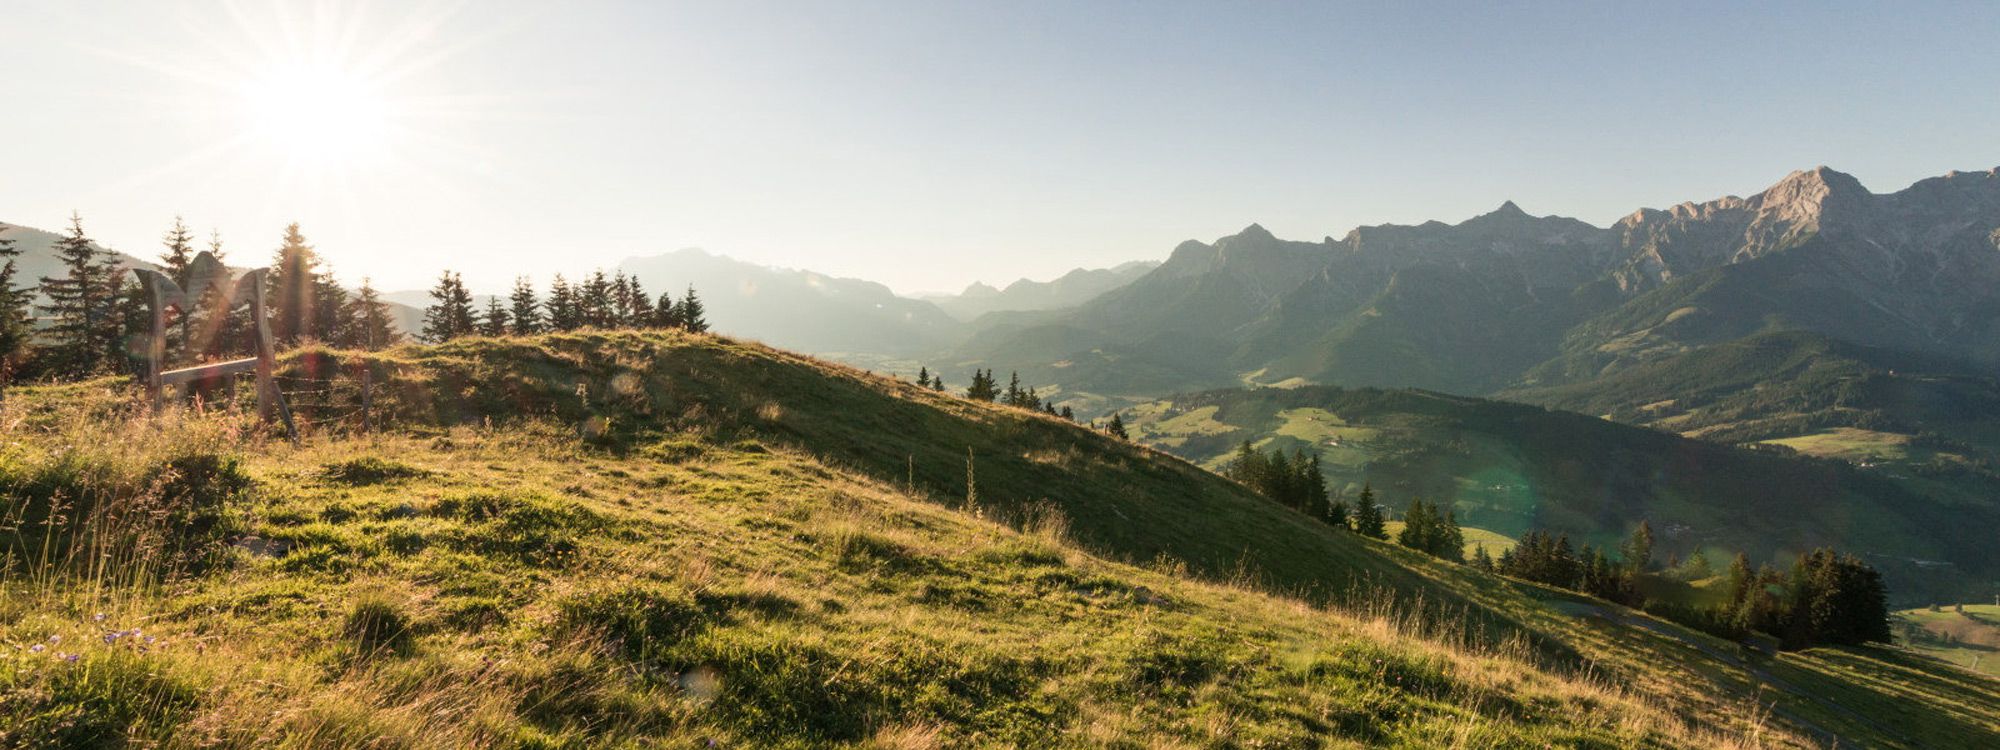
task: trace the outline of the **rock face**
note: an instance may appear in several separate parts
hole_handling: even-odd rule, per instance
[[[1115,391],[1129,390],[1107,364],[1114,360],[1147,362],[1147,379],[1186,377],[1181,387],[1229,385],[1248,374],[1271,381],[1292,377],[1343,384],[1417,386],[1464,392],[1491,392],[1537,371],[1539,377],[1573,378],[1774,328],[1808,330],[1871,345],[1912,349],[1989,364],[2000,363],[2000,173],[1955,171],[1889,194],[1873,194],[1850,175],[1821,167],[1792,173],[1759,194],[1638,211],[1604,229],[1569,218],[1533,216],[1512,202],[1457,224],[1363,227],[1319,243],[1283,241],[1257,225],[1210,243],[1184,241],[1160,268],[1063,316],[1037,324],[983,333],[958,352],[963,361],[1034,373],[1040,362],[1062,362],[1065,373],[1044,367],[1036,380]],[[1171,342],[1185,357],[1145,342]]]

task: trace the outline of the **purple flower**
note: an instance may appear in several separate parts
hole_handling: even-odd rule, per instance
[[[39,653],[45,650],[45,646],[41,644],[35,644],[28,649],[32,653]]]
[[[48,640],[49,643],[59,643],[61,640],[61,636],[58,634],[54,635],[51,635]]]
[[[68,663],[76,663],[80,658],[80,654],[58,654],[59,658]]]

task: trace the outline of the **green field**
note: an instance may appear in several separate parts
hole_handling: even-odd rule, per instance
[[[1894,614],[1892,623],[1899,644],[1942,661],[1991,676],[2000,677],[2000,605],[1986,604],[1968,604],[1957,607],[1946,605],[1933,612],[1927,607],[1901,611]]]
[[[529,339],[470,340],[370,355],[307,350],[287,358],[286,377],[366,366],[375,375],[375,433],[320,427],[295,446],[227,408],[147,418],[124,381],[10,390],[0,412],[0,489],[16,501],[0,541],[0,746],[107,747],[1413,747],[1915,747],[2000,742],[2000,689],[1887,647],[1761,655],[1606,603],[1485,574],[1322,526],[1178,459],[1036,413],[965,401],[847,368],[712,336],[580,333]],[[302,422],[339,413],[299,401]]]

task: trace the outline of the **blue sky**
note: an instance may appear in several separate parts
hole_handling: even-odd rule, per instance
[[[0,221],[53,228],[78,209],[95,236],[125,251],[149,254],[174,215],[221,234],[240,261],[269,254],[286,222],[297,220],[348,280],[371,274],[383,288],[417,288],[448,266],[482,289],[694,245],[749,260],[880,280],[901,291],[937,290],[1165,255],[1178,240],[1222,236],[1257,221],[1284,237],[1314,239],[1362,224],[1464,219],[1512,198],[1527,210],[1607,223],[1636,208],[1756,191],[1794,169],[1830,164],[1884,193],[1931,174],[2000,165],[2000,4],[1689,3],[1453,4],[820,2],[342,4],[9,2],[0,44]]]

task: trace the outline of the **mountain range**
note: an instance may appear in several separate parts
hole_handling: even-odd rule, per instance
[[[981,330],[952,354],[954,364],[1021,370],[1030,381],[1114,396],[1290,380],[1357,385],[1413,386],[1463,393],[1570,384],[1770,330],[1807,330],[1858,344],[1924,353],[1990,367],[2000,356],[2000,180],[1994,171],[1947,174],[1887,195],[1872,194],[1849,175],[1821,167],[1793,173],[1760,194],[1637,211],[1608,228],[1557,216],[1533,217],[1512,203],[1457,224],[1364,227],[1316,242],[1283,241],[1257,225],[1211,243],[1185,242],[1158,268],[1059,317]]]

